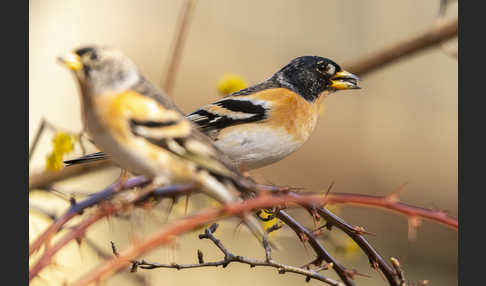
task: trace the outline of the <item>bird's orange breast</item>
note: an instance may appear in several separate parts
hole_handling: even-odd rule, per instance
[[[252,98],[265,101],[270,103],[270,115],[265,123],[277,127],[283,127],[287,133],[291,135],[296,141],[301,142],[306,141],[312,132],[316,124],[319,112],[320,105],[324,97],[323,95],[313,102],[308,102],[303,97],[292,91],[285,88],[274,88],[262,91],[252,95]]]

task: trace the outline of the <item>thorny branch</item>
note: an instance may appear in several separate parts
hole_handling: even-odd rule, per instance
[[[354,282],[352,281],[353,275],[353,271],[349,271],[343,266],[337,262],[315,237],[310,230],[309,230],[285,212],[279,209],[276,213],[276,217],[278,218],[291,228],[297,235],[301,240],[303,239],[301,235],[302,234],[306,236],[309,243],[316,253],[318,257],[311,263],[317,266],[321,265],[323,259],[328,263],[333,265],[333,269],[335,270],[338,275],[346,285],[354,285]]]
[[[263,195],[241,202],[229,203],[218,209],[208,209],[182,218],[169,224],[145,240],[133,245],[120,253],[118,257],[115,257],[99,265],[93,270],[73,283],[72,285],[81,286],[101,279],[120,271],[124,267],[131,261],[156,247],[169,243],[177,236],[201,226],[224,218],[237,215],[258,209],[267,208],[283,205],[291,206],[302,205],[312,206],[326,203],[326,197],[314,195],[315,196],[305,195],[300,196],[290,195],[275,196]],[[396,282],[390,285],[398,285]]]
[[[223,244],[222,242],[213,235],[217,228],[218,224],[214,224],[207,228],[206,228],[205,232],[198,237],[201,239],[208,239],[212,241],[219,250],[223,253],[224,257],[222,260],[211,262],[204,262],[201,257],[203,257],[202,251],[198,250],[198,259],[199,263],[195,264],[176,264],[178,263],[165,264],[150,262],[144,260],[136,261],[131,261],[132,264],[131,271],[134,272],[139,268],[145,269],[168,268],[177,269],[177,270],[194,268],[209,267],[216,267],[221,266],[224,268],[233,262],[247,264],[252,268],[258,266],[276,268],[279,274],[284,274],[289,272],[299,274],[305,276],[307,283],[311,279],[315,279],[326,283],[330,285],[339,286],[344,286],[343,282],[336,281],[318,273],[319,271],[331,268],[327,265],[316,269],[296,267],[280,263],[271,258],[271,249],[265,235],[263,238],[263,244],[265,252],[265,260],[261,260],[249,258],[231,253]],[[114,252],[115,256],[120,255],[116,252]]]
[[[82,236],[88,226],[104,217],[114,213],[123,207],[106,204],[95,213],[76,226],[54,246],[48,246],[51,237],[56,233],[72,218],[90,207],[108,202],[119,191],[145,185],[148,181],[141,177],[136,177],[128,181],[122,188],[118,189],[113,186],[88,198],[80,203],[74,201],[70,209],[53,223],[31,246],[29,250],[30,255],[43,245],[47,245],[44,254],[30,271],[30,280],[49,262],[51,257],[63,246],[72,239],[77,239]],[[260,261],[233,255],[220,244],[220,249],[225,255],[225,259],[217,263],[224,266],[232,262],[246,263],[252,265],[275,267],[284,271],[306,275],[306,281],[311,278],[323,281],[320,277],[328,278],[316,273],[329,265],[334,269],[346,285],[354,285],[352,279],[356,272],[346,269],[335,261],[311,232],[282,210],[278,210],[275,215],[292,228],[301,239],[305,237],[317,254],[317,258],[306,266],[313,264],[317,266],[324,260],[329,263],[315,270],[298,268],[279,264],[271,259],[271,251],[267,243],[265,248],[266,260]],[[457,19],[449,22],[445,22],[419,35],[397,43],[355,62],[345,66],[352,72],[363,75],[409,55],[442,42],[457,35]],[[391,259],[392,268],[384,260],[363,237],[364,229],[359,227],[350,225],[324,208],[318,206],[307,195],[296,199],[296,194],[289,193],[287,200],[281,202],[284,206],[291,201],[302,204],[311,212],[316,212],[326,220],[326,227],[336,226],[351,237],[369,257],[372,267],[381,269],[389,281],[390,285],[406,285],[404,277],[397,260]],[[326,203],[354,204],[364,206],[371,206],[391,210],[405,215],[411,219],[420,218],[429,219],[457,229],[457,220],[443,212],[416,207],[382,197],[334,193],[324,198],[316,199],[319,204]],[[180,225],[174,224],[161,232],[172,234],[165,236],[161,234],[150,239],[144,244],[136,246],[124,252],[122,257],[137,256],[156,246],[169,242],[173,236],[188,230],[195,224],[183,225],[199,216],[199,220],[209,215],[208,221],[215,220],[237,212],[227,206],[220,210],[215,210],[190,216],[180,221]],[[112,165],[107,162],[96,162],[91,164],[70,167],[56,173],[49,172],[32,175],[29,179],[29,189],[37,189],[44,188],[58,181]],[[175,197],[195,191],[194,187],[188,186],[169,186],[140,194],[130,202],[134,204],[143,203],[151,196],[162,198],[167,197]],[[177,67],[180,52],[193,2],[188,0],[184,6],[181,21],[169,70],[174,71]],[[88,274],[85,280],[78,281],[81,285],[89,279],[98,280],[102,274],[119,270],[119,262],[111,260],[104,269]],[[259,197],[261,207],[274,207],[279,204],[265,202],[265,197]],[[147,269],[156,265],[142,260],[136,267]],[[199,262],[195,267],[212,266],[203,261],[202,252],[198,252]],[[166,81],[166,88],[170,90],[173,80],[169,77],[176,72],[169,72]],[[34,143],[29,153],[29,160],[32,155],[40,136],[36,136]],[[182,264],[169,264],[169,268],[184,269]],[[281,188],[262,185],[262,189],[268,188],[281,191]],[[329,279],[330,285],[341,285],[343,284]],[[259,208],[257,203],[252,207],[245,206],[246,210]],[[218,246],[211,231],[209,238]],[[39,135],[45,126],[41,124]],[[164,267],[162,263],[156,267]],[[425,281],[419,285],[426,285]]]
[[[85,238],[79,239],[77,241],[80,246],[84,241],[86,245],[95,252],[97,256],[103,259],[107,259],[110,258],[110,255],[101,249],[94,241],[87,237],[83,237]],[[49,219],[51,220],[55,220],[57,216],[53,213],[41,207],[34,205],[29,204],[29,210],[33,210],[43,215]],[[140,275],[127,275],[128,278],[132,279],[137,283],[141,285],[148,285],[148,282],[144,276]]]
[[[117,188],[113,186],[95,194],[83,201],[79,203],[74,202],[65,214],[60,217],[38,238],[32,244],[29,250],[30,255],[36,251],[44,244],[48,245],[50,239],[65,223],[84,210],[95,205],[98,205],[111,199],[118,189],[123,190],[145,185],[149,181],[141,177],[136,177],[128,180],[123,187]],[[328,211],[324,208],[317,208],[321,215],[330,223],[342,229],[355,240],[370,258],[371,262],[378,262],[378,266],[386,273],[391,273],[390,268],[362,236],[362,228],[351,226],[347,224],[338,217]],[[304,200],[304,204],[315,198],[321,203],[343,202],[339,200],[340,195],[332,194],[324,197],[316,195],[299,195],[291,192],[286,188],[281,188],[269,186],[260,186],[260,191],[274,191],[278,195],[290,193],[286,196],[272,196],[272,201],[267,203],[269,205],[260,207],[274,207],[280,205],[284,205],[290,202],[299,202],[299,200]],[[156,189],[140,195],[131,202],[134,204],[142,204],[150,197],[160,198],[174,197],[187,194],[194,191],[194,187],[190,185],[176,185]],[[46,265],[41,263],[43,258],[45,263],[66,243],[75,238],[75,235],[82,235],[86,229],[79,228],[73,234],[60,242],[54,250],[48,248],[46,252],[38,262],[39,266],[35,265],[31,270],[32,278]],[[308,236],[309,242],[319,256],[320,260],[324,259],[323,252],[324,247],[317,242],[312,236]],[[344,277],[351,277],[356,273],[337,266],[336,271],[343,277],[343,281],[349,280]],[[94,220],[89,220],[87,226],[102,218],[115,212],[113,209],[109,212],[102,208],[98,212],[101,214]],[[292,224],[288,218],[287,222],[297,234],[306,233],[304,227],[297,223]],[[290,201],[280,202],[275,199],[284,199],[285,197],[290,198]],[[259,196],[262,200],[270,196],[263,194]],[[327,262],[335,263],[333,259],[327,256]],[[282,215],[278,218],[285,219]],[[353,285],[351,282],[346,285]],[[391,277],[392,273],[387,276]]]

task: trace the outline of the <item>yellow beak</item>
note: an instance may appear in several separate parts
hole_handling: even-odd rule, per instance
[[[76,53],[72,52],[62,57],[58,57],[58,61],[70,69],[74,71],[78,71],[82,69],[83,67],[83,63],[82,65],[81,59]]]
[[[361,89],[358,85],[359,77],[351,73],[344,70],[342,70],[338,72],[331,78],[331,83],[330,87],[336,90],[357,89]]]

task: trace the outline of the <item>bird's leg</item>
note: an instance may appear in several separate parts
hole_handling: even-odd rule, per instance
[[[125,184],[129,177],[128,173],[129,172],[124,169],[121,169],[121,172],[119,177],[115,182],[116,186],[115,188],[115,192],[117,192],[121,190]]]

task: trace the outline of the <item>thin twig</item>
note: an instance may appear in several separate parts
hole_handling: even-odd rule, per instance
[[[165,79],[163,83],[163,87],[169,95],[172,95],[173,86],[181,58],[181,56],[187,34],[187,32],[196,0],[185,0],[182,8],[180,13],[179,20],[176,33],[174,38],[170,56]]]
[[[341,279],[346,285],[355,285],[348,273],[345,267],[338,263],[322,245],[308,229],[303,226],[296,220],[286,213],[285,211],[280,210],[276,212],[276,216],[292,229],[296,233],[299,238],[301,234],[305,234],[307,238],[309,243],[314,250],[318,256],[313,264],[320,265],[322,260],[324,260],[328,263],[333,263],[333,268]]]
[[[107,200],[114,194],[117,188],[114,184],[104,190],[96,193],[81,202],[73,204],[70,207],[66,212],[55,220],[31,245],[29,249],[29,256],[38,250],[42,245],[47,243],[53,235],[59,231],[63,225],[73,217],[81,213],[88,208],[97,205],[103,201]],[[128,189],[133,188],[136,186],[142,186],[149,181],[143,177],[136,177],[130,179],[126,181],[122,189]]]
[[[216,219],[232,215],[236,215],[256,209],[286,205],[293,203],[311,206],[332,202],[333,195],[324,196],[320,195],[303,195],[289,194],[278,196],[262,195],[254,199],[245,201],[238,205],[231,204],[227,205],[221,210],[213,212],[209,211],[205,215],[201,214],[202,218],[209,220],[202,223],[206,223]],[[110,187],[102,192],[98,193],[79,203],[74,203],[72,207],[62,216],[53,223],[30,247],[29,252],[31,254],[50,239],[65,223],[88,207],[99,204],[100,202],[110,198],[114,193],[114,187]],[[361,229],[350,226],[339,218],[331,214],[334,219],[333,224],[347,232],[364,250],[371,257],[370,262],[383,261],[375,257],[381,258],[361,235],[356,234],[363,233]],[[146,194],[140,194],[132,203],[142,203],[141,199],[148,198],[153,196],[163,198],[164,194],[163,190],[172,196],[177,195],[185,195],[187,191],[194,191],[188,186],[183,193],[181,186],[169,186],[155,191],[162,191],[156,196],[154,191],[150,192],[150,196]],[[170,235],[177,235],[182,228],[182,232],[199,225],[198,223],[201,218],[197,214],[185,218],[181,221],[182,226],[175,226],[176,233]],[[142,177],[137,177],[128,180],[123,188],[132,188],[148,181]],[[160,241],[160,237],[149,243],[140,249],[132,250],[136,253],[143,252],[159,244],[169,242],[164,240]],[[50,257],[56,253],[62,245],[59,245],[54,251],[50,250],[46,255],[45,260],[50,261]],[[46,264],[41,264],[41,267],[33,268],[35,270],[31,277],[34,277]],[[119,268],[112,265],[102,271],[114,271],[119,270]],[[77,237],[72,235],[67,239],[62,240],[63,245]],[[386,263],[380,263],[380,268],[386,272],[387,267]],[[97,218],[100,219],[112,213],[106,212]],[[84,229],[78,230],[76,235],[83,235]],[[192,225],[191,218],[197,217],[195,224]],[[189,225],[184,225],[184,222],[191,222]],[[171,227],[169,225],[169,231],[174,231]],[[328,216],[325,221],[331,221]],[[97,274],[102,276],[105,272]],[[352,272],[346,271],[352,276]],[[327,211],[317,208],[323,212]]]
[[[102,250],[94,241],[87,237],[84,237],[83,240],[87,246],[93,250],[99,257],[103,259],[107,259],[111,257],[111,255]],[[33,210],[43,215],[52,220],[54,220],[57,218],[56,214],[45,209],[39,206],[31,204],[29,204],[29,210]],[[127,275],[128,278],[133,280],[141,285],[149,285],[148,282],[144,276],[138,275]],[[66,226],[62,227],[63,228]]]
[[[368,257],[370,261],[371,266],[376,269],[378,267],[386,277],[390,285],[397,285],[396,274],[393,268],[389,266],[386,262],[381,256],[363,236],[364,232],[362,228],[356,227],[350,225],[340,218],[325,208],[321,207],[316,207],[316,211],[326,220],[326,222],[337,227],[343,231],[356,242],[363,251]]]
[[[63,168],[59,171],[42,171],[35,173],[29,177],[29,191],[36,189],[41,189],[50,187],[53,184],[59,181],[86,174],[86,173],[100,170],[114,165],[108,160],[104,160],[102,161],[97,161],[90,163],[75,165]]]
[[[98,266],[92,271],[73,283],[72,286],[79,286],[88,284],[119,271],[137,257],[156,247],[169,243],[177,236],[200,226],[226,217],[239,215],[257,209],[274,207],[279,205],[302,204],[312,205],[325,203],[327,199],[320,196],[298,196],[285,195],[277,197],[271,196],[260,196],[241,202],[229,203],[218,209],[208,209],[173,222],[145,240],[138,243],[121,252],[119,257],[114,257]]]
[[[436,25],[425,31],[415,36],[394,43],[387,47],[365,56],[355,61],[343,65],[348,71],[362,76],[377,69],[385,66],[396,61],[412,55],[417,52],[433,46],[456,36],[458,29],[458,18]]]
[[[40,138],[43,133],[45,128],[46,122],[44,118],[43,117],[36,133],[32,144],[30,148],[29,149],[29,164],[35,151],[38,144]]]
[[[167,268],[180,270],[182,269],[186,269],[206,267],[214,267],[221,266],[224,268],[232,262],[247,264],[251,267],[258,266],[276,268],[279,274],[284,274],[289,272],[299,274],[305,276],[307,281],[311,278],[324,282],[330,285],[339,286],[344,286],[344,284],[340,282],[327,277],[318,273],[318,271],[311,269],[305,269],[280,263],[271,258],[271,248],[266,240],[266,236],[263,237],[263,241],[266,257],[264,261],[233,254],[224,246],[222,242],[213,235],[214,232],[207,228],[204,234],[199,235],[199,239],[208,239],[212,241],[222,253],[225,257],[221,260],[213,262],[205,262],[194,264],[176,264],[178,263],[165,264],[150,262],[144,260],[138,261],[132,261],[132,273],[138,268],[146,269]]]

